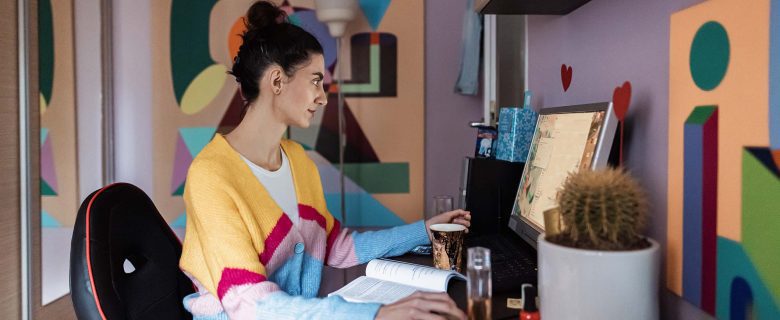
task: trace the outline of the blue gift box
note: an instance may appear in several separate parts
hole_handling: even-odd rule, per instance
[[[514,162],[525,162],[527,158],[528,153],[538,116],[538,113],[530,108],[506,107],[501,109],[499,114],[498,135],[495,154],[496,159]]]

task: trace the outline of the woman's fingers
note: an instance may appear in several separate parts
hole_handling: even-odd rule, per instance
[[[467,227],[470,227],[471,224],[470,221],[463,218],[457,218],[452,222],[454,223],[463,225]]]
[[[457,319],[465,319],[466,315],[460,310],[452,299],[445,293],[423,293],[417,303],[423,304],[414,306],[430,313],[435,313],[443,315],[449,315]]]

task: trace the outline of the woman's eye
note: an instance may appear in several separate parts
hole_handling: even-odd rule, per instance
[[[313,83],[315,86],[319,86],[321,81],[320,79],[315,79],[314,81],[313,79]]]

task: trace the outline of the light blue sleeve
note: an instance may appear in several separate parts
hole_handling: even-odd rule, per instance
[[[276,292],[266,297],[258,302],[258,314],[256,319],[297,319],[330,320],[342,319],[355,320],[373,320],[382,304],[376,303],[351,303],[338,296],[333,296],[325,298],[306,298],[299,296],[290,296],[283,292]]]
[[[302,319],[325,320],[337,320],[341,319],[350,320],[373,320],[382,304],[376,303],[351,303],[338,296],[333,296],[325,298],[307,298],[299,296],[291,296],[284,292],[279,291],[268,295],[254,303],[256,312],[254,319]],[[189,308],[188,297],[184,299],[185,308],[192,313],[194,320],[230,320],[226,312],[220,308],[213,313],[202,313],[194,312]]]
[[[418,245],[431,244],[423,220],[417,222],[405,225],[377,231],[361,232],[363,233],[353,232],[352,235],[354,241],[355,251],[359,264],[366,263],[375,258],[398,256],[408,252]]]

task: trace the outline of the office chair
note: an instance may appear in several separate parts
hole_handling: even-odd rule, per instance
[[[192,315],[183,308],[182,301],[185,296],[194,292],[193,284],[178,267],[181,250],[181,243],[161,216],[149,197],[140,189],[128,183],[115,183],[94,192],[81,204],[73,231],[70,262],[70,288],[75,311],[78,319],[192,319]],[[132,264],[133,268],[125,268],[126,261]]]

